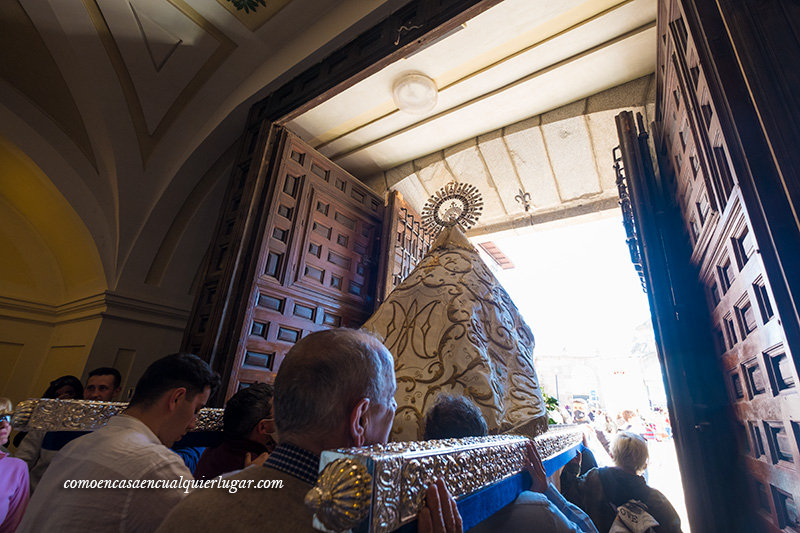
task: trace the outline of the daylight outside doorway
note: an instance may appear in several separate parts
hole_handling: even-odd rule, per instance
[[[584,400],[596,418],[606,413],[616,425],[628,425],[649,440],[650,465],[646,473],[649,485],[663,492],[679,513],[684,531],[689,531],[683,492],[669,421],[664,383],[658,360],[648,301],[629,255],[621,213],[617,211],[604,211],[595,214],[539,225],[520,232],[508,232],[472,237],[472,242],[485,251],[490,250],[499,262],[486,253],[482,255],[521,312],[535,337],[534,360],[540,383],[545,393],[558,401],[561,416],[570,422],[575,401]],[[632,411],[636,416],[625,423],[622,419],[623,411]],[[616,426],[607,424],[607,433],[616,432]]]

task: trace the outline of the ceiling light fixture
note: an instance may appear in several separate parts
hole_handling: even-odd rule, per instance
[[[438,98],[438,90],[434,81],[429,77],[419,73],[409,73],[403,75],[396,80],[393,87],[392,92],[394,102],[400,110],[410,114],[420,115],[431,111],[436,105]]]

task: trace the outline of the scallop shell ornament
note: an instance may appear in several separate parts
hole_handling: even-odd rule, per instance
[[[327,465],[321,473],[316,485],[305,495],[305,502],[315,513],[317,518],[327,529],[338,532],[351,529],[363,521],[369,514],[371,499],[371,483],[372,479],[365,466],[350,459],[337,459]]]

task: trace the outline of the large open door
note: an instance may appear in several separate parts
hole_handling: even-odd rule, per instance
[[[701,286],[698,282],[699,269],[690,262],[691,251],[682,228],[682,221],[665,184],[651,163],[648,136],[641,123],[637,125],[631,112],[625,112],[616,117],[622,155],[618,174],[624,214],[629,193],[631,215],[635,225],[634,235],[640,246],[635,255],[640,261],[644,284],[647,288],[659,358],[663,371],[676,448],[680,464],[687,508],[693,531],[739,531],[741,509],[745,498],[741,473],[736,467],[736,443],[719,362],[714,347],[712,330]],[[715,512],[727,506],[733,510],[729,513]]]
[[[625,171],[642,248],[643,262],[675,428],[676,441],[693,529],[704,531],[800,531],[797,499],[800,495],[800,397],[797,393],[798,361],[796,355],[800,330],[798,309],[800,230],[797,219],[797,151],[782,148],[789,138],[796,148],[797,107],[787,106],[786,88],[769,61],[784,63],[781,72],[795,72],[789,66],[797,63],[796,55],[785,57],[785,50],[797,48],[797,7],[780,0],[761,2],[757,9],[746,2],[701,2],[694,0],[661,1],[658,22],[657,94],[654,151],[649,149],[643,123],[637,125],[629,112],[617,118]],[[650,165],[651,153],[657,154],[659,173]]]
[[[264,155],[260,158],[250,155],[236,167],[251,173],[240,178],[242,186],[234,175],[218,227],[216,242],[212,244],[205,276],[186,335],[186,347],[210,361],[226,382],[226,398],[247,384],[255,382],[272,382],[284,355],[292,345],[309,332],[330,327],[361,325],[374,310],[384,212],[384,200],[284,128],[272,125],[261,131],[261,142],[254,141]],[[259,161],[259,167],[251,169],[250,158]]]
[[[377,303],[412,270],[431,244],[431,236],[423,230],[420,217],[397,193],[390,193],[386,207],[383,199],[283,127],[268,124],[252,132],[232,177],[185,339],[184,348],[205,358],[222,376],[226,385],[224,400],[251,382],[272,382],[286,352],[298,340],[312,331],[333,327],[359,327],[370,316]]]
[[[258,255],[255,272],[248,293],[236,351],[232,356],[232,368],[228,389],[230,395],[245,383],[272,381],[286,351],[301,338],[310,332],[330,327],[359,326],[369,317],[374,307],[384,208],[383,200],[355,179],[315,151],[290,132],[282,129],[273,167],[262,237],[250,253]]]

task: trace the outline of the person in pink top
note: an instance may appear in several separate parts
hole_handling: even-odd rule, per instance
[[[12,408],[11,401],[5,398],[0,398],[0,533],[14,533],[21,521],[29,500],[29,486],[28,471],[26,463],[19,459],[10,457],[8,451],[4,446],[7,442],[11,429],[10,423]]]

